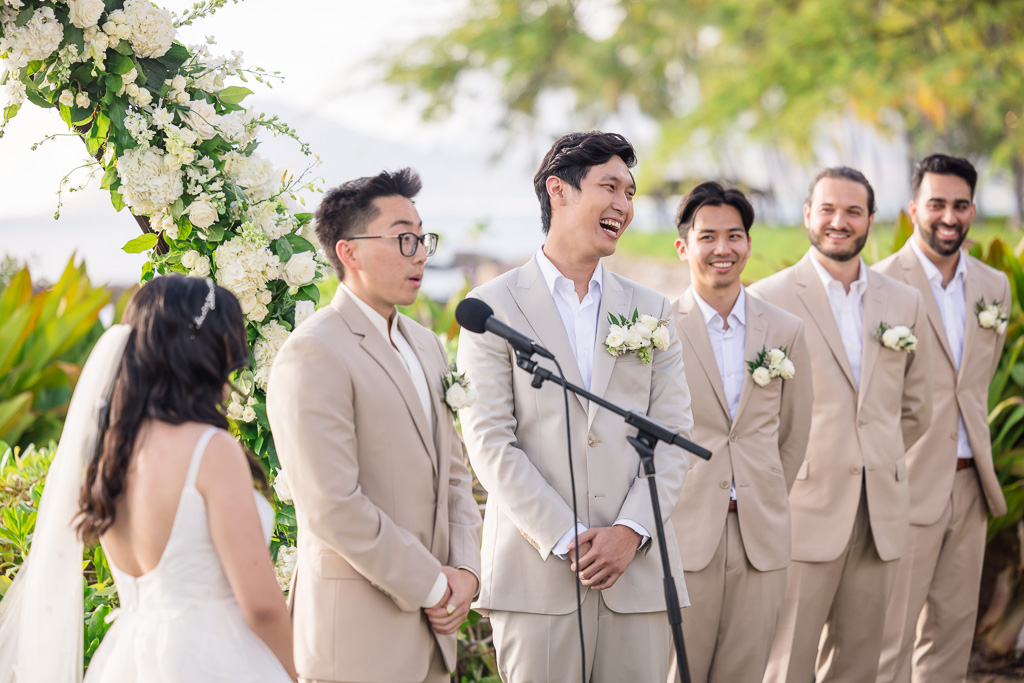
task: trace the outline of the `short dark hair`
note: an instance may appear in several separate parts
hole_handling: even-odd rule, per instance
[[[374,202],[377,198],[400,196],[412,200],[423,187],[419,175],[409,167],[394,172],[384,171],[374,177],[364,177],[346,182],[326,193],[315,214],[315,230],[322,248],[340,280],[344,274],[344,267],[336,253],[337,242],[364,233],[369,222],[377,218],[380,212]]]
[[[581,183],[589,171],[590,167],[604,164],[614,156],[620,157],[630,169],[636,165],[636,153],[630,142],[622,135],[597,131],[577,133],[569,133],[560,137],[545,155],[534,178],[534,187],[541,206],[542,230],[546,235],[550,227],[552,209],[546,186],[547,179],[551,176],[559,177],[578,191],[581,187]]]
[[[974,166],[967,159],[943,154],[933,154],[923,159],[915,165],[911,178],[912,196],[916,199],[925,174],[930,173],[938,175],[954,175],[963,179],[969,186],[972,201],[975,192],[978,174]]]
[[[700,208],[707,206],[719,207],[725,205],[731,206],[739,213],[744,228],[748,235],[753,223],[755,215],[754,208],[746,197],[739,189],[733,188],[726,189],[719,182],[707,181],[696,186],[681,201],[676,214],[676,226],[680,237],[685,239],[688,232],[693,226],[694,220]]]
[[[870,183],[864,175],[859,170],[846,166],[838,166],[825,169],[818,173],[809,186],[808,195],[804,203],[810,207],[812,200],[813,192],[819,181],[826,178],[835,179],[844,179],[862,184],[867,190],[868,205],[867,209],[870,216],[876,212],[875,195],[874,191]]]

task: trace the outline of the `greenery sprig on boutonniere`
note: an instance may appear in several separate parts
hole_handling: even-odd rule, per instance
[[[758,353],[753,361],[746,361],[748,368],[753,380],[759,387],[765,387],[774,377],[779,377],[784,380],[791,379],[795,374],[795,366],[787,355],[788,347],[772,348],[762,347],[762,350]]]
[[[651,364],[653,349],[667,350],[669,343],[668,321],[645,314],[639,314],[635,308],[631,319],[611,313],[608,314],[610,325],[609,332],[604,342],[609,353],[615,357],[625,353],[635,352],[641,361],[646,364]]]
[[[993,329],[999,334],[1005,334],[1008,322],[1008,317],[1001,312],[1000,307],[1000,302],[994,299],[991,304],[987,305],[985,299],[983,298],[976,302],[976,313],[978,320],[979,326],[985,329]]]
[[[916,349],[917,339],[913,332],[913,326],[909,327],[902,325],[890,326],[883,322],[880,324],[876,333],[876,337],[884,347],[893,350],[901,350],[908,353],[912,352]]]
[[[455,363],[452,363],[443,379],[444,399],[453,415],[457,417],[457,411],[469,407],[476,401],[477,395],[476,390],[471,387],[469,381],[464,372],[459,373]]]

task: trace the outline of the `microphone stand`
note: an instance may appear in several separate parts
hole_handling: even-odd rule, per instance
[[[655,477],[654,448],[659,441],[678,446],[706,460],[713,455],[710,451],[680,436],[664,425],[637,411],[628,411],[568,382],[564,378],[542,367],[527,353],[516,349],[517,366],[534,376],[531,385],[539,390],[544,381],[551,381],[594,403],[624,418],[627,424],[638,428],[638,435],[626,437],[639,456],[643,467],[643,476],[648,480],[658,542],[664,577],[665,601],[682,683],[691,683],[683,638],[681,611],[677,592],[671,570]]]

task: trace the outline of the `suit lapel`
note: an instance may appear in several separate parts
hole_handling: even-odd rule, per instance
[[[533,337],[554,354],[560,361],[567,381],[578,386],[583,386],[582,378],[565,330],[554,303],[552,296],[544,280],[534,257],[522,266],[515,286],[509,286],[510,294],[532,329]],[[577,397],[585,411],[587,405],[582,398]]]
[[[431,360],[432,356],[429,349],[425,344],[426,340],[419,334],[412,334],[411,327],[400,314],[395,316],[400,330],[412,348],[422,368],[427,385],[430,403],[434,416],[426,415],[426,426],[431,437],[430,444],[435,447],[427,449],[433,451],[431,461],[434,468],[435,477],[438,473],[438,453],[443,452],[436,438],[445,431],[440,428],[440,421],[446,417],[442,411],[447,411],[447,405],[443,403],[440,392],[442,378],[437,375],[439,370]],[[435,419],[439,426],[434,429]],[[447,367],[439,371],[443,374]],[[419,395],[413,394],[417,399]]]
[[[913,321],[893,320],[883,321],[886,297],[874,271],[867,270],[867,286],[863,301],[863,327],[860,386],[858,405],[864,400],[881,345],[880,341],[875,337],[881,323],[885,322],[892,326],[911,323]]]
[[[981,284],[978,278],[977,270],[968,259],[965,280],[965,322],[964,343],[961,355],[961,362],[958,371],[957,384],[961,381],[967,363],[965,361],[973,351],[973,347],[977,342],[977,337],[979,329],[975,307],[976,303],[983,295]],[[966,254],[961,253],[961,258],[967,258]],[[1001,307],[1007,302],[1000,302]],[[991,304],[991,301],[986,301],[986,304]]]
[[[746,304],[746,321],[744,355],[744,363],[749,360],[753,360],[756,356],[765,346],[768,326],[764,316],[761,304],[753,296],[745,296]],[[745,375],[734,423],[738,423],[753,389],[752,373],[746,372],[746,366],[744,369]]]
[[[692,289],[688,288],[678,301],[677,310],[680,316],[680,326],[687,341],[694,352],[710,384],[727,419],[731,418],[719,368],[716,361],[702,313],[694,298]]]
[[[899,251],[899,261],[905,271],[906,281],[921,292],[925,301],[927,316],[942,349],[951,365],[955,368],[955,362],[950,348],[941,314],[930,283],[917,257],[909,242]]]
[[[857,385],[853,377],[852,372],[826,292],[814,267],[810,260],[813,256],[809,250],[795,268],[797,286],[797,295],[809,313],[812,320],[823,336],[833,355],[853,389],[857,391]]]
[[[607,389],[616,359],[607,351],[604,342],[610,328],[609,313],[630,318],[632,314],[632,289],[624,287],[618,278],[605,269],[603,278],[601,302],[598,315],[593,368],[590,391],[601,397]]]

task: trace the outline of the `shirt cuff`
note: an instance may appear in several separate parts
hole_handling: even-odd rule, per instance
[[[422,608],[431,608],[438,604],[443,598],[448,587],[447,576],[441,571],[434,585],[424,602]]]
[[[465,570],[469,572],[477,579],[478,585],[475,593],[473,597],[474,602],[479,596],[481,591],[482,584],[479,573],[471,567],[462,565],[456,567],[456,569]]]
[[[576,535],[583,534],[588,528],[578,521],[575,528],[571,528],[565,532],[552,549],[551,553],[563,560],[567,558],[569,551],[569,543],[574,540]]]
[[[650,539],[650,534],[639,524],[635,521],[623,518],[614,521],[614,525],[621,525],[631,529],[641,536],[641,540],[638,546],[638,550],[644,546]]]

